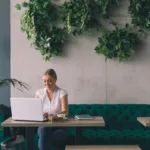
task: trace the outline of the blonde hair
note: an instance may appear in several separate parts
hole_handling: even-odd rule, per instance
[[[50,75],[53,79],[57,80],[57,75],[55,71],[53,70],[55,69],[50,69],[46,70],[47,71],[43,74],[46,75]]]

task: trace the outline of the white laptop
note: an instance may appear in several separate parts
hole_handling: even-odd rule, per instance
[[[11,103],[12,119],[15,120],[33,121],[45,121],[44,117],[43,116],[43,110],[42,103],[41,99],[37,98],[11,98],[10,103]]]

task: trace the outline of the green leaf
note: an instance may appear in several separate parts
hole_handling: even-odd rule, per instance
[[[31,38],[30,34],[29,36],[28,34],[27,39],[30,40]]]
[[[8,86],[8,85],[12,84],[13,86],[14,87],[21,91],[23,91],[23,89],[29,90],[29,85],[28,85],[25,83],[18,80],[11,78],[13,79],[6,79],[0,80],[0,87],[4,86]]]
[[[22,6],[26,8],[27,7],[29,7],[29,4],[27,2],[23,2],[22,5]]]
[[[16,4],[16,6],[15,6],[17,10],[21,10],[21,5],[20,4]]]

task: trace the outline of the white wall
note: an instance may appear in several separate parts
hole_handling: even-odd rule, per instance
[[[113,60],[108,60],[106,63],[103,55],[97,55],[94,50],[97,43],[97,38],[98,34],[92,37],[82,36],[77,38],[75,37],[71,37],[68,43],[64,48],[64,52],[61,57],[52,58],[50,62],[44,62],[39,52],[30,47],[30,42],[26,38],[26,34],[20,31],[20,19],[21,11],[17,11],[14,6],[23,0],[11,0],[11,76],[29,84],[31,87],[30,91],[26,91],[23,93],[13,88],[11,90],[11,97],[33,97],[36,90],[43,87],[42,82],[42,75],[46,69],[50,68],[54,68],[56,70],[58,77],[57,85],[67,90],[69,95],[69,103],[149,103],[150,91],[150,73],[149,69],[150,59],[150,53],[149,49],[150,45],[149,38],[145,41],[145,46],[134,56],[127,61],[125,61],[119,64],[118,62]],[[113,19],[123,25],[128,22],[130,22],[130,18],[127,12],[128,6],[129,5],[128,0],[122,1],[121,5],[116,12],[112,10],[111,14]],[[108,26],[108,23],[104,22],[104,26]]]

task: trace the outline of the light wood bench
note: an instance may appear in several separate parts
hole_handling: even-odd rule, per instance
[[[99,145],[94,145],[96,146],[92,145],[93,146],[89,145],[84,145],[80,146],[82,145],[77,145],[71,146],[67,145],[65,150],[141,150],[138,145],[112,145],[106,146],[108,145],[104,146],[106,145],[103,146]]]

